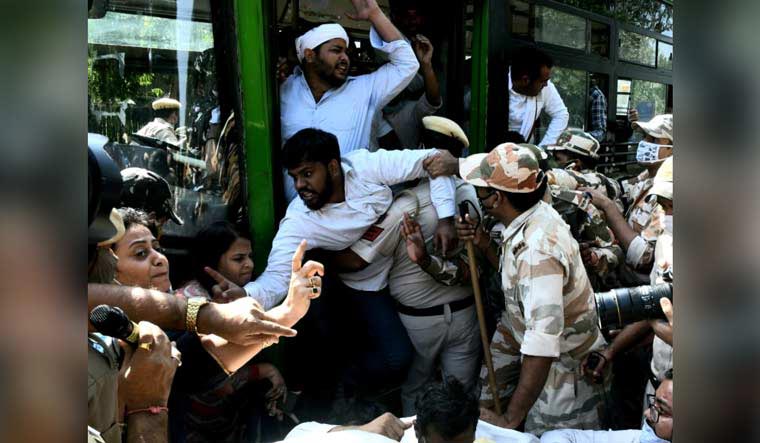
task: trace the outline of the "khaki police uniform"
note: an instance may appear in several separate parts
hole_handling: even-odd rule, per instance
[[[415,186],[398,194],[389,210],[381,221],[367,231],[374,234],[365,237],[351,248],[364,257],[389,256],[393,261],[388,278],[390,293],[397,305],[401,322],[405,327],[414,349],[414,356],[406,380],[402,386],[402,403],[404,415],[415,415],[414,402],[424,385],[433,380],[440,361],[440,369],[444,377],[453,376],[463,383],[467,389],[473,389],[476,383],[481,349],[478,326],[467,261],[461,261],[461,256],[466,254],[461,246],[455,253],[459,260],[447,260],[433,255],[433,239],[438,219],[430,197],[429,182],[425,180]],[[401,234],[401,224],[405,212],[414,217],[421,227],[432,263],[425,270],[410,260],[406,249],[406,243]],[[469,201],[468,207],[478,207],[474,188],[461,180],[457,180],[456,202]],[[473,212],[472,217],[480,217],[479,212]]]
[[[106,443],[121,442],[122,424],[118,423],[118,394],[119,358],[121,351],[115,339],[95,333],[88,335],[88,425],[99,432],[101,437]]]

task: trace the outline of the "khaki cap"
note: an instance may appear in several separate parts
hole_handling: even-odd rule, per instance
[[[671,156],[666,159],[660,167],[654,178],[654,184],[647,194],[660,196],[669,200],[673,200],[673,157]]]
[[[665,138],[673,141],[673,114],[660,114],[662,115],[657,115],[647,122],[643,122],[637,121],[632,124],[633,127],[639,127],[647,134],[656,138]]]
[[[520,193],[528,193],[536,190],[541,184],[544,179],[544,172],[540,170],[536,156],[529,148],[512,143],[505,143],[495,147],[489,154],[474,154],[460,161],[460,175],[466,182],[479,187],[489,187],[507,192]]]

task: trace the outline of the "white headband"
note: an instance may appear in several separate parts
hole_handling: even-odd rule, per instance
[[[348,36],[344,28],[340,25],[335,23],[324,24],[314,28],[297,38],[295,42],[296,50],[299,62],[303,60],[306,49],[313,49],[323,43],[332,39],[339,38],[343,39],[348,47],[349,41]]]

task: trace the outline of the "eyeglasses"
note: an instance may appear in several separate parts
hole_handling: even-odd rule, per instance
[[[492,196],[496,194],[496,191],[492,190],[488,192],[488,193],[486,196],[482,197],[478,194],[477,193],[477,197],[479,201],[481,204]]]
[[[657,423],[660,417],[661,413],[658,407],[656,400],[656,395],[652,394],[647,394],[646,397],[651,416],[651,423]],[[669,416],[669,414],[663,412],[662,416]]]

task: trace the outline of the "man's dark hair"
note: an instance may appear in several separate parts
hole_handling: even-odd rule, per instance
[[[426,435],[433,430],[439,434],[445,439],[452,439],[470,429],[475,430],[479,416],[479,407],[478,400],[472,392],[467,392],[462,384],[452,376],[441,382],[437,382],[426,385],[415,401],[415,408],[417,413],[416,422],[417,429],[422,435]]]
[[[547,181],[544,175],[542,182],[536,190],[526,193],[516,193],[501,191],[513,207],[518,211],[523,212],[531,208],[543,198],[545,194],[547,186]]]
[[[218,221],[209,225],[200,231],[195,238],[191,249],[191,253],[193,261],[193,272],[195,277],[204,288],[211,294],[215,281],[205,272],[204,267],[209,267],[218,271],[218,264],[221,257],[232,245],[239,238],[251,239],[247,231],[240,229],[226,221]]]
[[[554,61],[548,54],[534,46],[524,46],[515,50],[512,55],[511,68],[511,73],[514,78],[519,78],[527,74],[531,82],[540,78],[541,74],[541,68],[545,66],[551,69],[554,65]]]
[[[671,368],[666,371],[664,375],[664,379],[673,381],[673,368]]]
[[[161,118],[165,120],[166,119],[170,117],[173,113],[178,113],[179,111],[178,109],[174,108],[161,108],[163,109],[158,109],[153,111],[155,117]]]
[[[504,142],[508,142],[517,144],[521,144],[526,143],[525,139],[519,132],[515,131],[507,131]]]
[[[326,166],[333,159],[340,161],[340,151],[338,141],[335,135],[315,128],[307,128],[299,131],[287,140],[283,148],[283,164],[287,170],[297,167],[304,162],[321,162]]]

